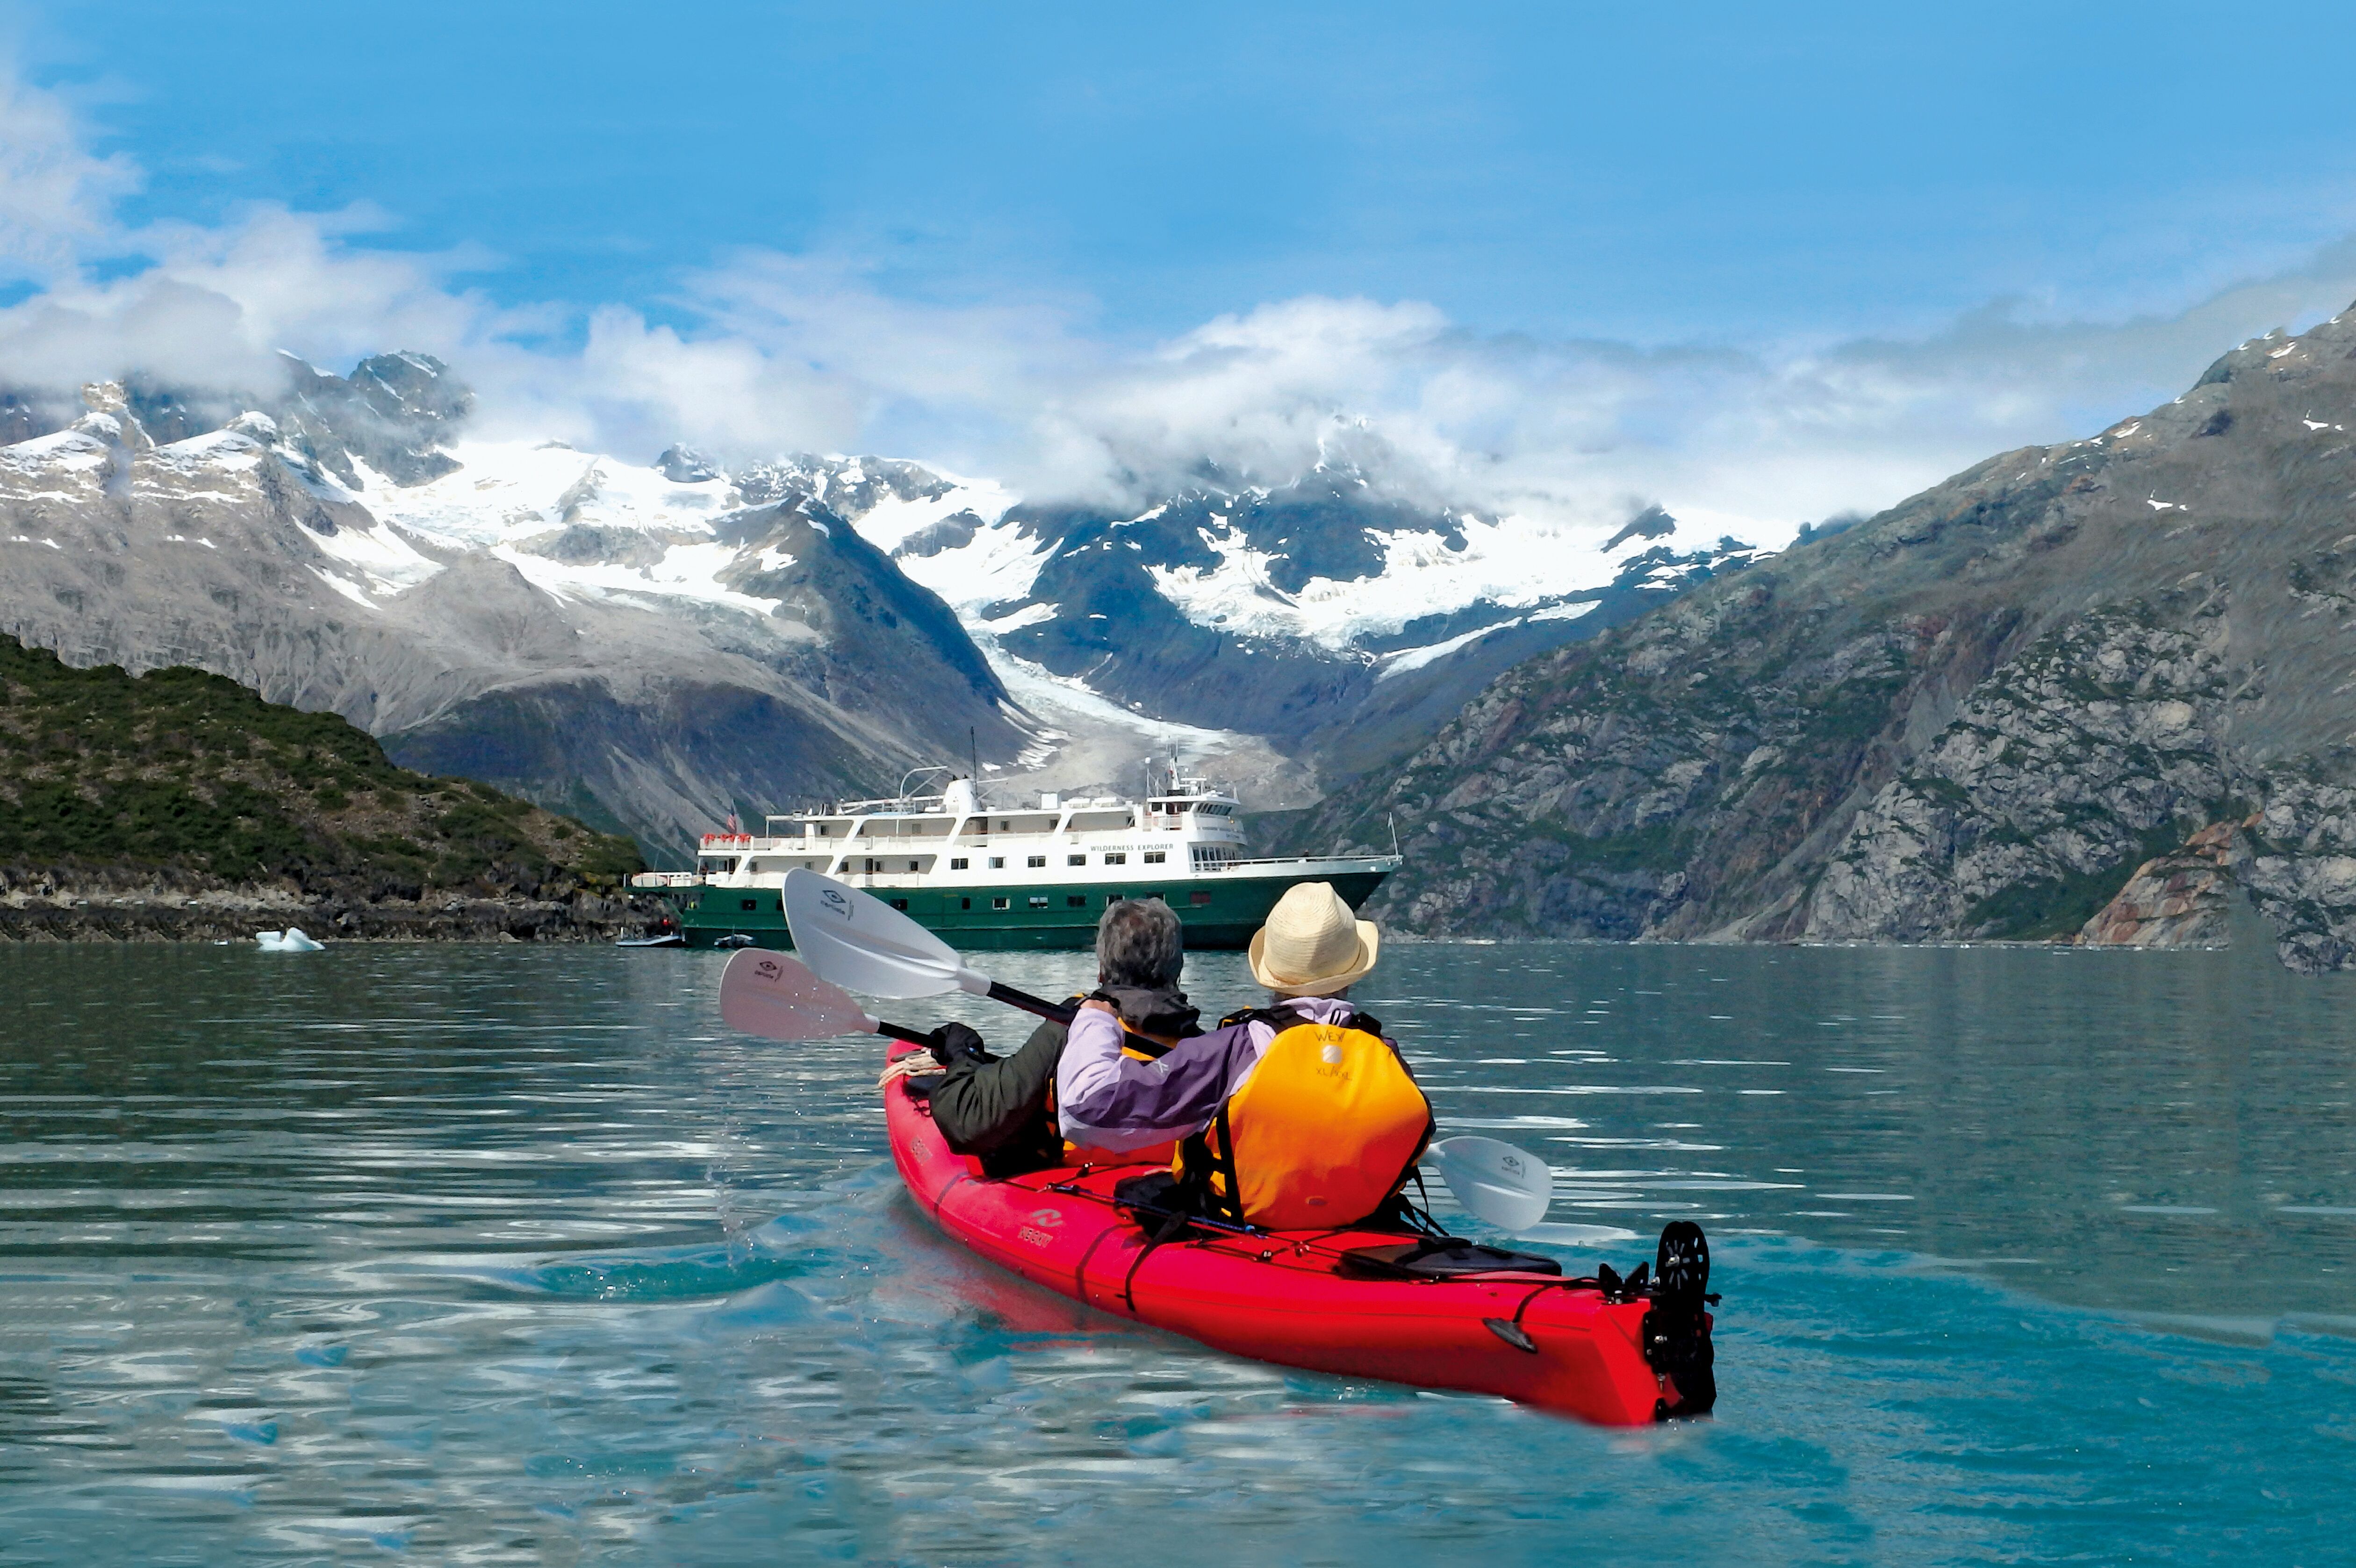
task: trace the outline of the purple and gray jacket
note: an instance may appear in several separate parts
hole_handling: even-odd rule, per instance
[[[1189,1136],[1207,1126],[1221,1106],[1247,1080],[1278,1030],[1266,1022],[1250,1020],[1183,1040],[1161,1058],[1147,1062],[1126,1056],[1121,1050],[1121,1029],[1115,1014],[1083,1008],[1072,1024],[1056,1072],[1055,1098],[1062,1135],[1075,1145],[1124,1153]],[[1349,1024],[1356,1012],[1349,1002],[1335,998],[1301,997],[1275,1004],[1300,1015],[1302,1022]]]

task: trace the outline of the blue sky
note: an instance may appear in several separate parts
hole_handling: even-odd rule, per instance
[[[70,115],[76,147],[107,173],[70,262],[20,267],[16,292],[89,290],[187,263],[192,236],[252,235],[272,211],[310,226],[327,267],[391,257],[447,305],[435,350],[485,360],[478,378],[561,423],[555,367],[580,364],[776,402],[771,421],[719,413],[674,389],[635,414],[618,380],[583,418],[616,439],[655,439],[668,422],[718,444],[892,443],[1039,476],[1137,468],[1145,445],[1221,428],[1197,375],[1171,389],[1170,364],[1278,353],[1329,418],[1365,413],[1388,447],[1430,467],[1597,439],[1592,384],[1612,383],[1609,438],[1666,453],[1654,487],[1633,455],[1596,483],[1666,493],[1693,454],[1666,434],[1691,399],[1789,400],[1794,366],[1839,366],[1814,431],[1816,480],[1780,492],[1697,499],[1738,514],[1828,510],[1848,464],[1859,506],[2011,441],[2071,436],[2170,394],[2239,336],[2339,308],[2356,286],[2356,124],[2330,66],[2346,18],[2318,6],[1813,8],[1354,5],[474,5],[198,7],[57,1],[5,14],[21,84]],[[354,285],[351,333],[324,329],[321,311],[262,325],[325,357],[423,319]],[[1127,409],[1122,432],[1082,432],[1051,411],[1091,400]],[[1841,411],[1860,365],[1907,383]],[[1339,333],[1353,347],[1316,375],[1292,349]],[[1505,380],[1465,403],[1444,393],[1473,364]],[[1574,409],[1533,422],[1524,405],[1569,387]],[[1259,454],[1273,463],[1304,428],[1294,410]],[[1259,325],[1243,342],[1201,336],[1225,317]],[[1355,317],[1303,302],[1364,302]]]

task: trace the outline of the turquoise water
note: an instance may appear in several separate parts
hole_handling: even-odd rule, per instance
[[[1091,1315],[969,1260],[903,1199],[884,1155],[872,1039],[784,1047],[729,1035],[712,1005],[717,955],[489,948],[337,949],[305,957],[209,948],[0,949],[0,1561],[57,1563],[913,1562],[1562,1563],[1606,1553],[1731,1563],[2350,1561],[2340,1508],[2356,1467],[2356,982],[2290,977],[2257,955],[1401,945],[1360,995],[1413,1049],[1446,1126],[1539,1149],[1558,1172],[1547,1248],[1628,1267],[1667,1217],[1700,1217],[1717,1247],[1720,1409],[1712,1422],[1607,1433],[1480,1400],[1286,1372]],[[1071,956],[992,955],[994,974],[1044,991],[1079,978]],[[1197,996],[1241,1000],[1237,962],[1196,959]],[[997,1040],[1020,1026],[961,1004]],[[890,1011],[920,1025],[949,1012],[917,1003]]]

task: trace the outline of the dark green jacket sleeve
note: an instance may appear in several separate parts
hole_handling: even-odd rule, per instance
[[[1047,1099],[1066,1036],[1064,1027],[1044,1021],[1016,1053],[985,1063],[958,1062],[951,1067],[929,1097],[932,1119],[953,1151],[984,1157],[1036,1142],[1054,1130],[1046,1113]],[[1060,1157],[1061,1140],[1057,1136],[1053,1153]]]

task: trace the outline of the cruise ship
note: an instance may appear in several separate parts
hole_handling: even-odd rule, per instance
[[[679,926],[689,946],[791,946],[780,900],[785,872],[805,867],[875,894],[960,948],[1076,949],[1089,947],[1103,908],[1123,898],[1160,898],[1179,914],[1190,950],[1242,949],[1285,890],[1301,881],[1328,881],[1356,908],[1403,862],[1398,855],[1265,859],[1248,858],[1236,796],[1202,779],[1173,773],[1142,800],[1038,794],[1028,806],[986,804],[969,778],[949,778],[938,795],[842,803],[827,811],[770,816],[762,834],[704,834],[693,872],[642,872],[634,886],[670,892],[679,909]]]

